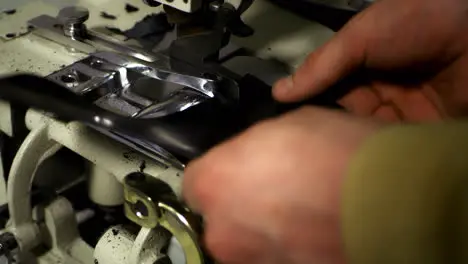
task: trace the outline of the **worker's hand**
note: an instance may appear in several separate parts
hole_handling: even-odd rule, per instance
[[[348,75],[359,73],[365,75],[362,84],[340,101],[340,104],[352,112],[366,116],[372,115],[389,120],[419,121],[436,120],[442,117],[468,115],[468,0],[380,0],[350,21],[334,38],[317,51],[311,54],[307,60],[292,77],[282,80],[275,86],[274,95],[280,101],[296,101],[321,92]]]
[[[282,117],[258,125],[239,136],[217,147],[200,159],[189,165],[184,175],[184,194],[190,206],[203,215],[205,220],[205,239],[208,249],[220,263],[227,264],[263,263],[268,264],[278,264],[342,263],[344,258],[341,245],[339,212],[340,208],[340,188],[349,159],[365,138],[373,133],[380,125],[344,113],[312,108],[305,108]]]

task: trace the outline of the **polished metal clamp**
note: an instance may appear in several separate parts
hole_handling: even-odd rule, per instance
[[[162,227],[170,232],[176,238],[183,248],[186,260],[186,264],[201,264],[205,263],[205,257],[199,243],[199,235],[201,231],[201,223],[200,219],[181,203],[168,185],[162,181],[142,173],[137,172],[128,175],[124,181],[125,214],[128,219],[141,226],[147,228],[153,228]]]

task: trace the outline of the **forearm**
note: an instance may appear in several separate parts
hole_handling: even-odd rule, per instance
[[[356,263],[413,263],[466,263],[468,253],[464,253],[468,235],[464,227],[468,222],[467,197],[468,174],[468,121],[448,124],[420,125],[394,127],[383,130],[368,141],[354,158],[350,166],[343,189],[343,230],[345,245],[351,264]]]

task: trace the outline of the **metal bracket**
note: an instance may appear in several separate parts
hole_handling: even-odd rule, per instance
[[[146,228],[153,228],[162,227],[171,233],[181,244],[184,252],[187,264],[203,264],[205,261],[205,256],[199,244],[199,235],[201,231],[201,225],[200,221],[189,209],[185,207],[178,201],[176,196],[168,185],[161,181],[153,177],[147,176],[142,173],[132,173],[126,177],[124,182],[125,212],[127,218],[139,225]]]
[[[69,29],[70,27],[63,23],[63,18],[61,19],[46,15],[42,15],[28,21],[28,25],[34,27],[33,33],[39,36],[55,42],[74,50],[88,54],[104,50],[125,54],[139,59],[144,61],[151,62],[155,61],[158,58],[144,50],[135,47],[131,47],[121,42],[110,37],[91,30],[83,29],[79,38],[72,34]],[[84,21],[80,23],[83,25]]]

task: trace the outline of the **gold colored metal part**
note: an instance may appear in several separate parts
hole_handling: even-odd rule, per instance
[[[158,226],[159,222],[159,211],[157,205],[157,201],[154,201],[152,198],[139,188],[139,185],[144,184],[148,177],[141,175],[131,174],[125,179],[124,186],[124,197],[125,201],[124,208],[126,217],[137,224],[143,227],[150,228],[154,228]]]
[[[200,224],[196,216],[180,202],[167,184],[153,177],[140,173],[134,173],[127,176],[124,182],[125,214],[130,220],[143,227],[150,228],[162,227],[169,231],[178,241],[181,245],[185,254],[186,264],[204,264],[204,254],[198,243],[199,239]]]

